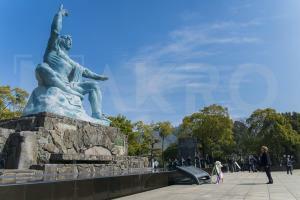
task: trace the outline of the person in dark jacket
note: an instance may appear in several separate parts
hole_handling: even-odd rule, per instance
[[[291,174],[292,176],[293,167],[293,163],[292,156],[288,155],[287,157],[286,164],[287,174]]]
[[[270,170],[271,164],[271,160],[268,152],[268,148],[266,146],[262,146],[261,149],[261,157],[260,162],[261,160],[261,166],[265,168],[264,169],[268,178],[268,180],[269,180],[267,184],[273,184],[273,180],[271,174],[271,168]]]
[[[256,165],[257,161],[253,155],[250,155],[248,159],[249,167],[249,174],[252,170],[252,172],[256,172]]]

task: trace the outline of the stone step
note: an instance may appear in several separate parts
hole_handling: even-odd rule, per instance
[[[10,169],[3,169],[5,170],[0,170],[0,184],[13,184],[18,183],[33,182],[43,180],[43,171],[37,170],[28,170]]]

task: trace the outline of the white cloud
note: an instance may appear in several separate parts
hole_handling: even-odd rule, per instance
[[[212,103],[216,102],[212,93],[221,89],[221,92],[228,91],[228,86],[220,85],[220,79],[232,72],[227,72],[221,76],[222,69],[212,64],[202,61],[209,57],[213,56],[217,59],[226,45],[240,45],[245,44],[249,45],[261,42],[262,40],[255,36],[248,34],[247,29],[252,26],[260,26],[258,19],[245,22],[235,22],[231,21],[217,22],[208,24],[187,26],[174,30],[169,33],[169,38],[165,41],[143,47],[133,57],[128,60],[124,66],[128,69],[132,69],[136,77],[136,87],[135,106],[130,110],[135,110],[139,113],[156,111],[165,114],[175,114],[177,109],[168,98],[171,95],[189,95],[188,92],[196,89],[196,93],[204,96],[204,103]],[[192,93],[190,98],[194,98]],[[151,106],[146,105],[150,102]],[[150,106],[153,110],[149,111]],[[225,65],[225,71],[228,70]],[[182,102],[183,105],[187,102]]]

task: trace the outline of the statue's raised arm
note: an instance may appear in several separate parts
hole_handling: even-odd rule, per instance
[[[68,16],[68,14],[67,10],[63,8],[63,5],[61,5],[58,12],[54,17],[54,18],[52,22],[51,29],[51,34],[55,34],[53,33],[59,34],[62,28],[62,19],[64,16]]]
[[[61,5],[58,12],[55,15],[52,22],[51,29],[50,37],[48,41],[47,50],[46,48],[46,53],[57,48],[57,41],[62,28],[62,20],[64,16],[68,16],[68,14],[67,10],[63,8],[63,5]]]

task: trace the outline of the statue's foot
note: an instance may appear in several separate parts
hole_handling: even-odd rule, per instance
[[[94,113],[92,113],[92,117],[98,119],[102,119],[103,117],[102,113],[98,112]]]
[[[106,126],[109,126],[111,122],[112,121],[107,118],[106,117],[106,116],[100,113],[92,113],[92,118],[96,120],[94,121],[99,121],[96,123],[99,123]]]

